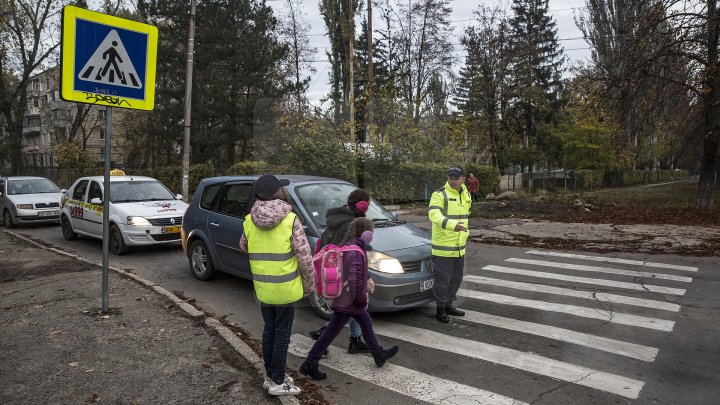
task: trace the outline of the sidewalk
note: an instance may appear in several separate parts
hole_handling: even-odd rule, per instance
[[[232,332],[213,319],[209,318],[152,283],[123,276],[114,271],[109,272],[109,313],[104,316],[98,312],[101,304],[101,269],[97,266],[39,247],[0,230],[0,354],[0,372],[3,382],[0,392],[0,404],[80,404],[84,403],[165,404],[280,404],[280,400],[270,396],[262,389],[261,360]],[[295,398],[283,398],[281,403],[297,403]]]
[[[720,255],[720,231],[715,227],[669,225],[629,225],[566,223],[511,218],[499,219],[491,219],[471,218],[469,222],[469,233],[472,241],[482,243],[554,249],[585,250],[604,252],[616,251],[621,252],[704,255]],[[401,212],[399,219],[406,221],[430,232],[433,227],[426,216]]]

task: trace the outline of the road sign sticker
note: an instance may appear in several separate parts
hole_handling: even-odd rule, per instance
[[[94,82],[136,88],[142,87],[137,73],[117,31],[112,29],[103,41],[98,47],[85,65],[80,71],[79,78],[85,80]]]

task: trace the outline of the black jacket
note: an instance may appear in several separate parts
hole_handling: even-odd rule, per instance
[[[331,243],[336,245],[340,244],[351,222],[357,217],[364,216],[364,214],[360,214],[347,206],[344,206],[336,208],[329,209],[326,215],[326,221],[327,227],[320,239],[321,247]]]

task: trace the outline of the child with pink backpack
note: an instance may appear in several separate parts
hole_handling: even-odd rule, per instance
[[[319,361],[328,347],[341,331],[350,318],[354,319],[360,324],[363,337],[373,356],[377,367],[382,367],[388,359],[392,358],[398,352],[398,346],[393,346],[386,350],[379,344],[373,331],[372,320],[367,310],[368,298],[367,281],[369,276],[367,265],[367,250],[371,249],[370,244],[374,229],[373,222],[363,217],[358,217],[349,226],[342,241],[343,248],[340,267],[342,280],[340,295],[333,299],[332,306],[334,311],[326,328],[316,341],[300,369],[301,373],[317,380],[321,380],[327,377],[326,373],[319,371]],[[332,283],[323,282],[324,288],[328,288]]]

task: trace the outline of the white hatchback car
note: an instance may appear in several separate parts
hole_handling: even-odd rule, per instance
[[[28,224],[53,223],[57,224],[60,218],[59,213],[61,196],[64,191],[60,189],[47,178],[27,176],[0,177],[0,210],[6,228],[14,228],[19,224]]]
[[[122,175],[110,177],[110,211],[109,215],[110,227],[110,251],[118,255],[127,254],[130,246],[149,245],[168,243],[179,243],[183,215],[188,205],[180,200],[181,195],[173,195],[171,191],[159,181],[151,177]],[[95,238],[102,239],[103,203],[104,193],[103,176],[79,178],[62,197],[60,218],[63,235],[66,240],[75,240],[78,234]]]

